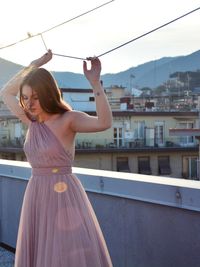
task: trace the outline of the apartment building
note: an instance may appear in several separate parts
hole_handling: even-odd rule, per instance
[[[77,134],[76,143],[76,153],[74,166],[105,170],[122,171],[134,173],[148,174],[189,179],[199,179],[199,146],[195,131],[187,135],[172,135],[171,129],[195,129],[199,128],[199,115],[196,98],[191,100],[192,108],[188,108],[189,102],[187,98],[185,102],[185,108],[182,100],[180,106],[180,96],[177,101],[172,101],[167,97],[160,98],[156,97],[138,97],[125,93],[125,88],[117,86],[105,89],[107,95],[113,111],[113,124],[111,128],[103,132],[97,133]],[[4,104],[1,103],[0,110],[0,154],[1,158],[21,160],[25,160],[25,156],[23,152],[22,145],[25,137],[26,129],[21,123],[8,112]],[[95,115],[95,104],[93,94],[91,90],[79,89],[69,89],[65,88],[61,89],[64,99],[71,105],[73,109],[84,111],[91,115]]]

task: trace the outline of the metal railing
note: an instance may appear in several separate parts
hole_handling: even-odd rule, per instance
[[[110,149],[115,148],[113,149],[120,148],[128,149],[141,148],[175,148],[182,147],[189,148],[193,147],[198,146],[198,141],[194,139],[192,142],[187,142],[183,141],[180,137],[171,137],[160,140],[160,139],[157,140],[153,138],[146,138],[124,139],[81,139],[83,140],[77,139],[76,142],[76,149]]]
[[[179,137],[171,137],[160,140],[162,139],[155,140],[157,139],[151,138],[146,138],[124,139],[106,139],[108,138],[102,139],[77,139],[75,145],[77,150],[78,149],[111,149],[115,149],[119,148],[120,149],[149,148],[175,148],[182,147],[189,148],[193,147],[198,146],[198,141],[195,139],[190,142],[184,139],[184,140]],[[16,138],[14,139],[0,139],[0,147],[19,148],[23,148],[24,138]]]

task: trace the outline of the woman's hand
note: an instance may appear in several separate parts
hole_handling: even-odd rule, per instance
[[[47,53],[46,53],[42,56],[39,58],[35,60],[30,63],[30,66],[37,67],[38,67],[38,68],[47,63],[51,60],[53,55],[51,50],[49,49]]]
[[[100,82],[101,65],[101,64],[100,60],[96,57],[91,57],[87,58],[91,63],[91,68],[89,69],[87,68],[87,64],[85,60],[83,63],[83,68],[84,74],[91,84],[91,85],[95,85],[95,84]]]
[[[103,88],[102,84],[100,80],[101,67],[101,63],[99,59],[96,57],[90,57],[92,58],[87,58],[91,63],[91,67],[92,68],[88,69],[86,61],[84,61],[83,66],[84,73],[86,77],[89,81],[92,86],[95,98],[97,116],[90,116],[87,114],[82,112],[78,112],[74,111],[70,112],[70,128],[71,128],[73,132],[93,132],[102,131],[107,129],[111,127],[112,123],[112,114],[110,106]]]

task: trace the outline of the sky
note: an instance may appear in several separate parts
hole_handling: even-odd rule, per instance
[[[46,52],[46,47],[52,49],[53,53],[85,58],[89,56],[97,56],[133,39],[178,17],[190,11],[200,7],[200,0],[169,0],[165,1],[157,0],[114,0],[108,4],[90,13],[71,21],[43,34],[44,44],[40,36],[34,37],[5,49],[0,49],[0,57],[18,64],[26,66],[33,60]],[[102,63],[102,74],[109,73],[117,73],[161,57],[187,55],[199,50],[200,40],[200,10],[197,11],[159,30],[103,56],[100,59]],[[62,23],[109,1],[104,0],[59,0],[55,1],[39,0],[7,0],[1,2],[0,19],[0,48],[28,37],[28,35],[35,35]],[[45,65],[46,69],[57,71],[69,71],[78,73],[82,73],[82,60],[75,59],[71,59],[54,55],[52,61]]]

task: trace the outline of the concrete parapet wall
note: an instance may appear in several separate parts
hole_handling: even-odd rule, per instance
[[[114,267],[199,267],[200,261],[200,182],[169,178],[96,170],[80,168],[73,168],[73,172],[77,174],[87,192],[97,216],[103,232],[110,252]],[[23,196],[28,180],[31,174],[31,170],[28,163],[4,160],[0,160],[0,241],[15,248],[20,213]]]

